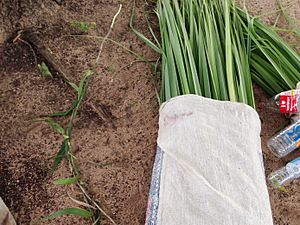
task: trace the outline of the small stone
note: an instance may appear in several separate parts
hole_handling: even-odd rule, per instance
[[[7,40],[8,36],[8,35],[4,30],[0,28],[0,44],[2,44]]]

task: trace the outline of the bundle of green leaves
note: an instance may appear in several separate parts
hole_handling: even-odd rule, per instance
[[[294,88],[300,79],[300,57],[275,31],[237,6],[234,0],[158,0],[156,13],[159,21],[161,41],[154,37],[156,44],[134,29],[135,33],[145,41],[148,45],[162,55],[162,76],[161,103],[175,96],[187,94],[195,94],[219,100],[226,100],[242,102],[255,107],[252,83],[252,79],[265,90],[268,94],[273,95],[285,90]]]

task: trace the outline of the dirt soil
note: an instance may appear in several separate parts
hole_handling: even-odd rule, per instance
[[[76,96],[70,87],[64,83],[61,76],[54,71],[54,78],[41,78],[36,64],[47,60],[41,54],[36,52],[29,42],[21,39],[13,41],[19,30],[25,30],[36,36],[42,47],[65,72],[73,82],[78,83],[86,70],[92,67],[97,56],[101,40],[90,36],[105,36],[108,31],[112,18],[117,11],[121,2],[123,7],[110,38],[127,48],[151,60],[156,60],[157,56],[134,35],[128,25],[131,12],[131,0],[85,0],[81,1],[69,0],[0,0],[0,151],[0,195],[11,210],[18,224],[31,224],[37,219],[50,213],[68,207],[78,207],[68,196],[79,199],[81,196],[76,186],[55,186],[52,179],[70,177],[69,165],[65,161],[55,173],[53,178],[49,176],[49,159],[55,155],[62,142],[61,136],[55,133],[48,125],[32,122],[37,115],[46,114],[67,109]],[[97,72],[100,74],[93,78],[87,97],[75,122],[72,143],[82,176],[91,195],[119,225],[140,225],[144,223],[153,161],[155,157],[158,115],[158,106],[152,81],[153,75],[151,68],[125,49],[109,41],[104,46]],[[275,225],[298,225],[300,220],[300,181],[295,181],[288,189],[288,193],[270,190],[270,195]],[[265,104],[268,97],[256,86],[257,109],[262,119],[262,142],[267,174],[283,165],[300,154],[296,153],[282,160],[275,158],[267,149],[265,143],[286,121],[283,117],[266,111]],[[259,15],[276,9],[275,0],[249,0],[245,3],[252,14]],[[143,33],[149,35],[144,15],[149,9],[144,0],[138,0],[135,25]],[[91,22],[96,22],[96,28],[88,31],[90,37],[73,35],[83,33],[69,26],[73,20]],[[66,225],[92,224],[92,222],[70,216],[65,216],[43,224],[62,224]],[[300,22],[300,3],[295,1],[290,13]],[[262,17],[269,25],[277,18],[275,13]],[[102,224],[106,225],[111,224],[107,218],[102,217]],[[67,124],[67,119],[60,119],[63,125]],[[285,25],[284,19],[280,19],[279,24]],[[294,41],[289,36],[285,36],[290,41]]]

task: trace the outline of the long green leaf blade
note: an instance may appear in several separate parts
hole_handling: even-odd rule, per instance
[[[77,183],[79,181],[79,177],[72,177],[70,178],[66,178],[54,180],[53,183],[56,185],[67,185]]]
[[[49,174],[53,175],[53,174],[63,159],[69,151],[70,148],[69,143],[69,139],[65,139],[62,144],[60,149],[56,156],[55,156],[53,165],[51,169],[51,173]]]
[[[65,215],[73,215],[88,219],[90,219],[93,215],[93,213],[84,209],[78,208],[65,208],[67,209],[60,210],[51,214],[47,216],[42,219],[43,221],[56,218]]]

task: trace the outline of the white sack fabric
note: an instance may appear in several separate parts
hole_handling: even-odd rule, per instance
[[[14,219],[6,206],[0,196],[0,225],[16,225],[16,223]]]
[[[245,104],[217,101],[193,95],[187,95],[174,98],[161,106],[159,123],[158,148],[152,178],[146,221],[146,225],[269,225],[273,224],[263,165],[260,135],[261,130],[259,117],[255,110]]]

